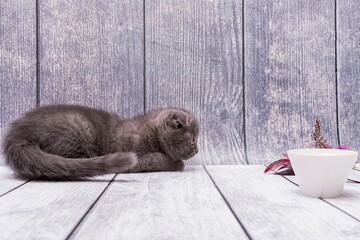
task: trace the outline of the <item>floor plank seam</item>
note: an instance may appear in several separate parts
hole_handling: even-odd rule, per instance
[[[291,183],[297,186],[298,188],[299,186],[299,185],[286,177],[287,176],[279,175]]]
[[[325,199],[319,198],[319,199],[335,208],[344,213],[350,217],[354,219],[359,222],[360,222],[360,219],[359,219],[354,216],[353,216],[340,208],[329,202]]]
[[[249,240],[252,240],[252,238],[249,233],[248,231],[237,216],[232,208],[230,204],[219,188],[216,184],[214,180],[208,171],[205,165],[203,165],[203,167],[205,171],[209,177],[215,187],[225,202],[228,207],[235,218],[236,220],[244,231],[247,236]]]
[[[73,235],[79,227],[83,222],[88,215],[97,203],[104,194],[106,191],[114,181],[115,177],[116,179],[117,173],[109,182],[108,184],[101,193],[96,199],[93,203],[85,213],[79,221],[75,226],[73,229],[65,239],[67,240],[72,239]]]
[[[359,221],[360,223],[360,220],[357,218],[348,213],[340,208],[334,205],[325,199],[319,198],[319,200],[321,200],[326,203],[337,209],[342,212],[349,216],[357,221]],[[290,182],[299,187],[300,186],[296,183],[287,178],[286,177],[286,176],[281,175],[283,178]]]
[[[10,190],[0,195],[0,197],[2,197],[10,193],[19,188],[23,186],[27,183],[31,181],[33,179],[29,179],[31,180],[28,180],[25,182]]]
[[[285,176],[284,175],[276,174],[282,177],[291,183],[299,187],[300,186],[296,183],[292,181]],[[266,167],[270,164],[264,164],[265,168]]]

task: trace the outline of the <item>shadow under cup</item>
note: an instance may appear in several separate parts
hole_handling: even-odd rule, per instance
[[[299,183],[300,189],[303,195],[316,198],[334,198],[339,196],[342,194],[346,180],[358,157],[358,152],[349,150],[329,149],[292,149],[287,152],[292,166]]]

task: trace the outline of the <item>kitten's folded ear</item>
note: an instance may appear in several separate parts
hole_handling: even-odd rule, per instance
[[[169,126],[173,129],[179,129],[187,125],[188,123],[186,117],[178,114],[170,114],[166,120],[167,125]]]

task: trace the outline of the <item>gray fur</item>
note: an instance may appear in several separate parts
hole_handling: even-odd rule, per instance
[[[199,128],[198,124],[194,117],[187,111],[173,108],[157,110],[148,114],[130,119],[125,119],[105,111],[77,105],[51,105],[37,108],[28,112],[22,117],[13,122],[4,139],[3,150],[7,164],[20,175],[28,178],[65,180],[66,179],[79,179],[103,174],[128,172],[165,171],[178,171],[184,168],[183,160],[189,159],[198,152],[197,143]]]

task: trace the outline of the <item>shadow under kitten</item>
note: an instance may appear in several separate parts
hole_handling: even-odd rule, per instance
[[[142,116],[126,119],[105,111],[78,105],[50,105],[37,108],[28,112],[22,117],[13,122],[3,140],[3,150],[5,157],[5,162],[19,175],[28,178],[62,180],[72,180],[112,173],[162,171],[178,171],[184,168],[183,160],[191,158],[198,152],[197,141],[199,130],[199,125],[194,117],[187,110],[172,108],[157,110]]]

